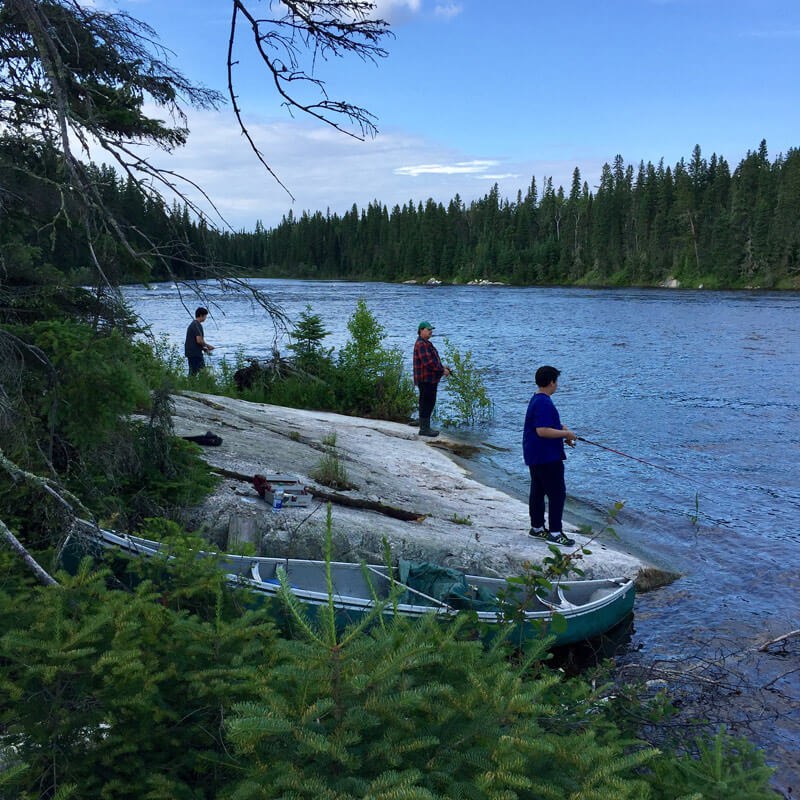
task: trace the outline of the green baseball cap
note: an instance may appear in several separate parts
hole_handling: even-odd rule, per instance
[[[423,322],[420,322],[418,327],[418,331],[424,329],[429,329],[433,330],[435,328],[430,323],[426,321],[421,321]]]

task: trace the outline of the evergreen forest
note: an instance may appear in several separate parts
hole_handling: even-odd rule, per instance
[[[270,274],[309,278],[341,278],[394,281],[431,278],[460,283],[485,279],[515,284],[657,285],[672,277],[685,286],[790,288],[800,286],[800,151],[794,149],[770,162],[764,140],[757,151],[750,152],[732,172],[726,160],[714,154],[707,161],[696,146],[688,163],[682,158],[674,167],[640,163],[636,169],[618,156],[603,168],[599,186],[592,192],[576,166],[568,193],[546,178],[539,187],[535,181],[512,202],[500,198],[496,184],[486,196],[467,205],[458,195],[445,206],[432,200],[389,208],[376,201],[360,212],[355,206],[342,216],[304,213],[298,219],[290,214],[273,230],[225,237],[229,260],[259,268]]]
[[[276,227],[267,230],[259,221],[253,231],[230,232],[214,228],[184,205],[170,206],[141,192],[132,178],[121,179],[111,167],[90,167],[93,184],[101,189],[102,201],[123,223],[132,241],[158,243],[162,255],[146,271],[149,279],[206,277],[212,264],[215,275],[240,271],[250,276],[392,281],[436,279],[456,283],[486,280],[522,285],[654,286],[675,278],[683,287],[797,289],[800,285],[800,150],[794,148],[770,161],[765,140],[732,170],[725,159],[714,154],[707,160],[697,145],[687,162],[628,165],[620,155],[603,167],[599,185],[592,191],[576,166],[568,193],[549,179],[535,181],[512,202],[499,196],[497,184],[484,197],[467,204],[457,195],[446,205],[430,200],[389,207],[376,200],[365,209],[352,208],[342,215],[307,211],[298,216],[290,211]],[[92,276],[85,239],[68,226],[4,226],[2,246],[23,245],[30,256],[80,280]],[[142,267],[120,249],[110,268],[113,278],[122,282],[142,279]],[[28,204],[26,219],[30,223],[31,206],[51,215],[56,199]]]

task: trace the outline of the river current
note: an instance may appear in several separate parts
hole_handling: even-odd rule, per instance
[[[703,654],[743,652],[800,626],[800,294],[621,289],[613,290],[408,285],[259,279],[252,282],[269,293],[294,322],[309,303],[331,332],[325,344],[339,348],[347,339],[346,322],[362,297],[386,330],[386,343],[401,348],[409,365],[418,321],[430,320],[441,353],[444,336],[485,370],[484,379],[496,409],[494,420],[470,431],[457,431],[458,438],[487,445],[467,465],[479,479],[527,500],[528,474],[521,457],[521,430],[537,367],[548,363],[563,371],[554,400],[564,423],[582,437],[671,470],[667,472],[582,442],[567,454],[567,520],[601,527],[605,511],[619,500],[626,503],[614,526],[621,546],[683,576],[669,587],[638,596],[631,650],[643,659],[671,659],[691,649]],[[206,339],[215,346],[214,361],[225,355],[232,364],[238,349],[255,358],[270,355],[276,334],[260,307],[208,285],[213,314],[205,324]],[[164,333],[180,347],[190,318],[171,283],[125,288],[125,296],[155,334]],[[800,780],[797,708],[757,735],[767,749],[777,748],[783,785]],[[772,685],[800,699],[797,671]],[[789,671],[790,665],[766,654],[772,666],[753,682]],[[278,334],[277,346],[285,351],[286,337]],[[763,661],[749,671],[764,669]]]

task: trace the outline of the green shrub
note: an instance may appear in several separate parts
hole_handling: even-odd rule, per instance
[[[288,348],[293,352],[297,368],[312,375],[317,375],[324,369],[326,361],[330,362],[332,350],[325,350],[321,343],[330,333],[325,328],[320,316],[312,313],[312,309],[309,303],[301,314],[298,322],[290,334],[292,341]]]
[[[461,354],[449,339],[445,338],[444,362],[451,368],[451,375],[442,383],[445,389],[443,401],[437,406],[437,416],[447,425],[473,425],[477,422],[491,419],[494,414],[494,407],[483,380],[483,370],[475,366],[470,349]]]
[[[745,739],[732,737],[722,728],[709,740],[697,739],[694,743],[694,752],[680,755],[668,754],[653,763],[646,777],[651,787],[653,800],[759,800],[771,800],[776,796],[767,784],[773,770],[765,765],[763,753]]]
[[[320,410],[339,410],[331,375],[326,379],[308,374],[285,377],[274,379],[243,391],[240,396],[247,400],[296,408],[304,408]],[[334,372],[331,365],[330,373]]]
[[[238,388],[235,381],[234,376],[237,371],[247,366],[247,360],[243,346],[238,346],[235,352],[233,364],[229,363],[224,355],[220,360],[218,367],[219,376],[217,380],[221,388],[227,393],[232,393]],[[211,370],[216,379],[216,370]]]
[[[319,315],[313,314],[308,305],[291,334],[293,342],[288,346],[295,356],[291,362],[280,361],[281,368],[263,373],[252,387],[239,392],[233,379],[234,372],[245,365],[243,351],[238,351],[233,366],[224,358],[215,364],[211,362],[197,375],[188,378],[184,373],[185,367],[175,348],[170,348],[163,339],[150,346],[152,355],[162,360],[161,373],[168,375],[175,388],[240,397],[250,401],[407,421],[416,403],[415,389],[403,366],[403,357],[399,350],[384,348],[385,330],[361,299],[347,325],[351,337],[335,358],[332,349],[325,350],[321,343],[328,334]]]
[[[311,476],[320,483],[333,488],[345,490],[355,488],[348,478],[346,468],[337,449],[337,436],[335,432],[330,432],[322,441],[325,451],[316,468],[312,471]]]
[[[244,777],[235,784],[233,796],[243,799],[288,797],[312,800],[355,800],[359,798],[470,798],[474,800],[580,797],[592,800],[647,798],[647,785],[634,772],[658,753],[640,744],[632,748],[598,728],[568,719],[560,703],[545,700],[546,694],[557,694],[558,675],[546,671],[531,679],[530,665],[545,652],[540,641],[517,666],[510,666],[501,636],[489,647],[465,635],[471,624],[467,614],[444,624],[432,614],[410,621],[397,615],[385,621],[380,603],[361,622],[342,631],[338,626],[332,601],[320,607],[312,619],[293,597],[284,572],[281,590],[299,639],[277,641],[275,666],[258,699],[236,705],[227,723],[228,734],[244,768]],[[329,573],[329,594],[335,589]]]
[[[430,615],[414,620],[386,615],[393,598],[378,603],[360,624],[343,627],[330,599],[312,614],[293,597],[284,572],[280,591],[295,639],[282,638],[245,591],[231,591],[215,562],[195,556],[203,544],[164,519],[151,519],[142,526],[146,535],[166,542],[160,558],[130,562],[134,581],[116,581],[106,566],[93,570],[86,559],[74,578],[58,572],[59,586],[36,587],[7,552],[0,550],[0,723],[5,771],[0,779],[0,795],[25,800],[51,800],[56,797],[139,798],[281,798],[345,800],[364,798],[571,800],[767,800],[769,772],[755,747],[720,732],[712,739],[698,743],[690,755],[665,746],[660,753],[637,738],[638,726],[663,720],[665,702],[645,700],[632,686],[611,687],[579,677],[567,679],[543,666],[544,644],[532,642],[527,653],[510,656],[501,636],[488,647],[473,637],[474,625],[466,613],[446,623]]]
[[[0,450],[25,469],[53,478],[75,493],[96,514],[126,527],[135,525],[146,516],[174,514],[181,506],[197,503],[215,484],[196,446],[172,436],[170,392],[174,381],[168,365],[156,358],[159,346],[131,339],[118,330],[96,330],[83,323],[59,320],[14,327],[15,336],[40,349],[42,357],[29,359],[12,399],[14,413],[0,417]],[[34,549],[47,547],[64,530],[63,509],[47,494],[22,482],[0,481],[0,494],[4,519]],[[150,408],[152,417],[147,422],[133,418]]]
[[[359,300],[354,313],[346,324],[351,337],[338,354],[336,396],[341,410],[350,413],[377,416],[389,419],[408,419],[416,401],[413,384],[404,371],[402,354],[397,348],[388,349],[383,346],[386,331],[368,308],[364,300]]]
[[[199,503],[219,482],[202,458],[200,446],[160,431],[151,424],[136,421],[121,424],[104,446],[89,449],[82,469],[74,472],[68,483],[102,519],[115,519],[115,525],[126,530],[136,528],[145,517],[180,515],[183,508]]]
[[[31,408],[44,428],[53,430],[77,448],[106,439],[116,427],[120,418],[149,402],[148,382],[140,367],[141,354],[117,329],[106,333],[95,331],[89,325],[67,321],[37,322],[15,331],[20,337],[43,351],[55,369],[55,374],[43,368],[26,375],[26,393]]]

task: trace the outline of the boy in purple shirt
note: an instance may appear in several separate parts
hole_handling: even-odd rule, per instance
[[[529,467],[531,478],[529,505],[531,525],[530,535],[567,547],[575,542],[562,532],[562,516],[566,493],[563,462],[566,458],[563,444],[565,440],[571,446],[575,445],[576,435],[562,424],[557,410],[551,399],[558,387],[559,370],[551,366],[542,366],[536,372],[535,379],[538,389],[531,399],[527,410],[523,434],[523,450],[525,462]],[[545,497],[548,501],[549,531],[544,525]]]

